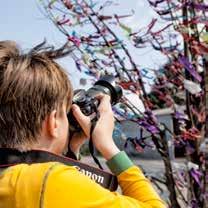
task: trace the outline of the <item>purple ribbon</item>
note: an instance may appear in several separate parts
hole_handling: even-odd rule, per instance
[[[185,115],[177,111],[176,110],[174,117],[179,120],[186,120]]]
[[[191,174],[191,175],[199,186],[201,187],[201,183],[200,179],[203,175],[200,171],[193,169],[192,168],[190,172]]]
[[[190,2],[186,4],[189,6],[192,7],[193,6],[196,10],[207,11],[208,11],[208,5],[196,3]],[[187,5],[185,4],[184,4],[185,7]]]
[[[148,123],[148,122],[144,120],[140,120],[139,122],[139,126],[140,125],[145,128],[145,129],[153,134],[155,134],[159,133],[159,131],[157,127]]]
[[[186,70],[198,81],[201,82],[202,80],[202,78],[198,73],[194,67],[189,61],[186,57],[182,56],[180,57],[179,58],[179,63],[183,65]]]

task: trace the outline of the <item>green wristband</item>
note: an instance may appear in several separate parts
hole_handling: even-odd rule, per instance
[[[129,168],[129,167],[133,166],[133,162],[132,162],[124,151],[121,151],[112,158],[106,162],[107,165],[112,172],[113,173],[116,175],[118,175]]]

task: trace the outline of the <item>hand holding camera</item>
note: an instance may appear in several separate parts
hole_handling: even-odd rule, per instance
[[[71,131],[79,132],[82,130],[86,137],[90,138],[91,119],[89,115],[92,115],[95,111],[95,110],[99,112],[100,116],[93,131],[92,135],[92,139],[93,143],[97,149],[103,156],[107,160],[111,158],[115,154],[119,152],[119,150],[116,146],[112,138],[113,131],[114,127],[114,117],[112,109],[112,105],[116,104],[122,96],[122,90],[119,86],[115,86],[114,77],[110,76],[105,76],[95,83],[95,85],[87,91],[78,91],[78,94],[75,94],[73,101],[74,105],[72,107],[72,112],[68,115],[70,128]],[[72,149],[76,146],[81,145],[82,142],[77,140],[73,139],[70,145]]]

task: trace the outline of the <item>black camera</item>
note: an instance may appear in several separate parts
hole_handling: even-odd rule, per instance
[[[72,99],[73,104],[77,104],[80,108],[83,114],[87,115],[88,116],[95,112],[97,107],[98,107],[99,103],[98,99],[96,99],[96,95],[100,93],[106,94],[110,96],[111,98],[111,104],[114,105],[119,102],[119,101],[122,96],[122,89],[120,86],[116,86],[115,80],[113,76],[111,75],[106,75],[102,77],[96,82],[95,82],[94,86],[88,89],[87,91],[83,89],[79,89],[74,91],[74,95],[73,100]],[[80,125],[78,123],[74,117],[71,111],[70,111],[67,116],[69,121],[69,127],[70,131],[80,131],[81,129]]]

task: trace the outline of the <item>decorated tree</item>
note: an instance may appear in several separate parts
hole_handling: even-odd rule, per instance
[[[156,13],[157,18],[153,18],[151,22],[145,27],[134,30],[124,23],[125,19],[135,14],[133,10],[126,14],[117,14],[106,12],[106,8],[116,6],[112,1],[70,0],[40,0],[44,13],[66,38],[67,46],[73,49],[71,55],[77,68],[80,72],[89,76],[92,82],[96,81],[102,74],[113,74],[118,84],[123,87],[125,93],[120,104],[114,107],[117,122],[129,120],[150,133],[152,141],[163,159],[165,170],[164,180],[153,177],[151,179],[162,193],[163,184],[169,191],[169,198],[166,202],[173,208],[186,207],[206,207],[207,193],[207,183],[206,179],[207,173],[206,148],[205,139],[208,135],[208,125],[206,121],[208,109],[208,82],[207,67],[208,37],[207,28],[208,24],[207,17],[208,5],[201,0],[147,0]],[[139,67],[139,60],[133,55],[134,49],[141,50],[147,47],[151,47],[164,55],[167,59],[167,63],[159,68],[151,69],[151,73],[145,68]],[[176,146],[185,148],[186,165],[179,166],[170,158],[168,141],[166,137],[168,131]],[[152,110],[167,107],[173,110],[173,116],[177,130],[173,132],[163,123],[159,123]],[[145,138],[141,135],[131,140],[137,150],[146,147]],[[133,94],[143,102],[145,110],[144,112],[128,98],[128,94]],[[151,93],[147,93],[147,84],[150,79]]]

